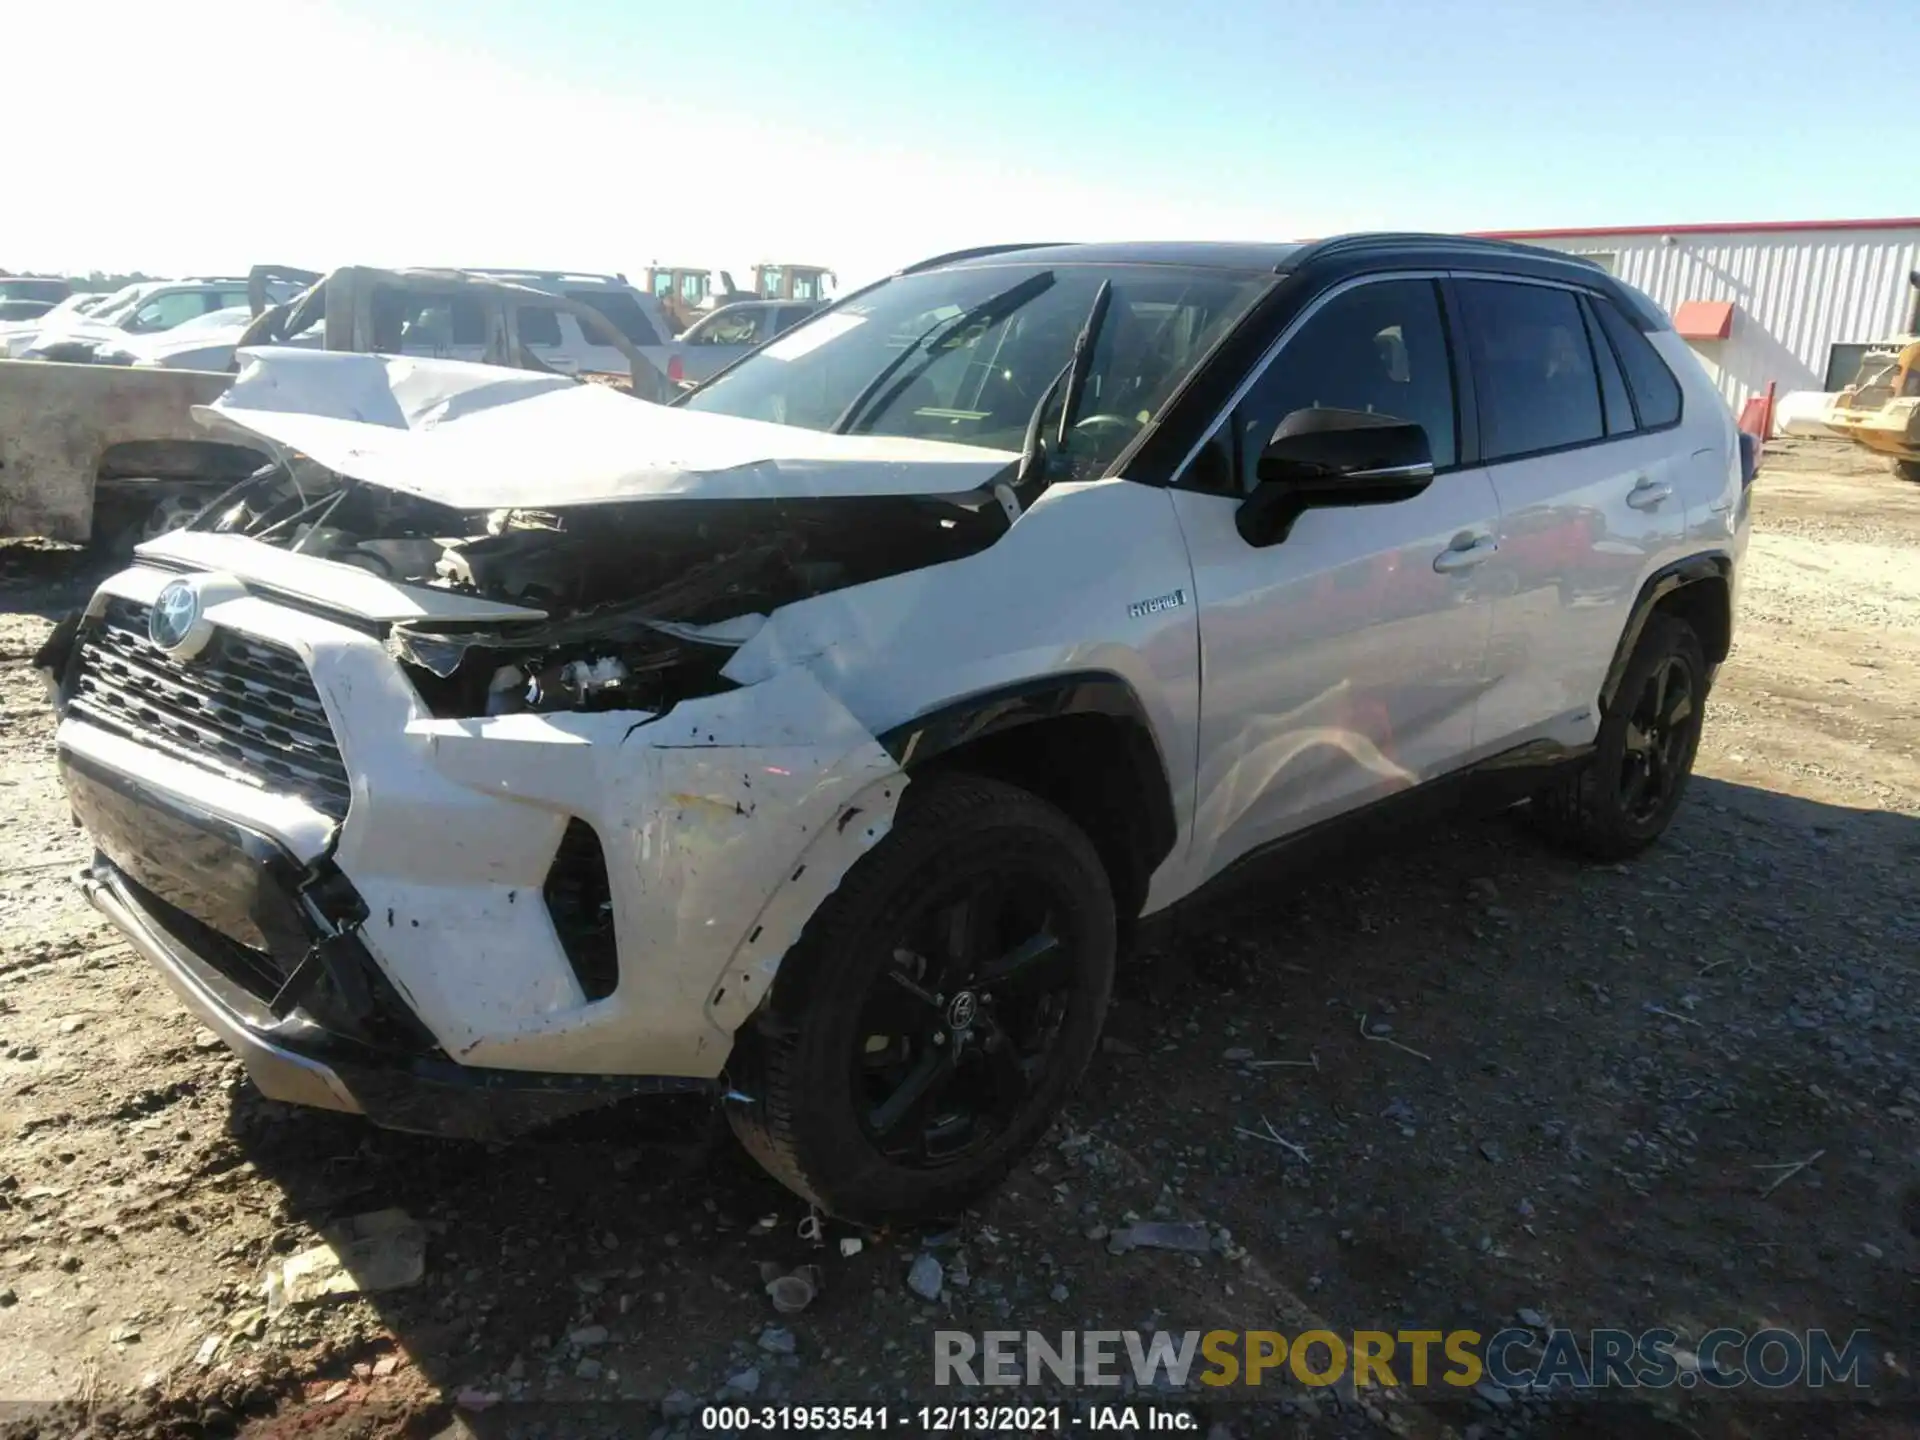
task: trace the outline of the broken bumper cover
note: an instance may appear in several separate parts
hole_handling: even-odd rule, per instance
[[[239,975],[220,945],[207,945],[207,932],[100,853],[81,882],[87,897],[156,969],[185,1006],[241,1059],[256,1088],[272,1100],[363,1116],[392,1129],[471,1139],[503,1139],[623,1098],[710,1091],[708,1080],[640,1075],[558,1075],[460,1067],[435,1054],[383,1048],[328,1029],[300,1010],[282,1017]],[[206,833],[210,843],[223,846],[228,840],[217,825]],[[276,883],[264,863],[259,876],[264,894]],[[84,792],[91,784],[69,772],[69,786]],[[127,790],[127,802],[141,803]]]
[[[275,1014],[258,964],[245,949],[157,894],[195,882],[194,908],[235,929],[256,923],[276,932],[299,910],[286,882],[300,869],[284,851],[264,838],[141,789],[138,785],[63,755],[63,775],[77,812],[104,847],[81,881],[88,898],[159,972],[188,1010],[236,1053],[264,1096],[290,1104],[360,1114],[390,1128],[483,1139],[504,1138],[610,1101],[629,1097],[706,1091],[711,1083],[688,1077],[560,1076],[464,1067],[448,1061],[429,1044],[377,1043],[330,1028],[302,1007]],[[371,997],[391,1031],[410,1028],[392,993],[379,986]]]
[[[207,606],[212,625],[276,647],[309,671],[352,789],[342,821],[279,789],[212,771],[175,747],[116,731],[96,706],[68,705],[57,740],[75,810],[127,885],[97,877],[94,896],[176,984],[180,952],[207,962],[232,942],[276,957],[282,982],[311,940],[292,932],[309,918],[285,895],[323,874],[350,896],[363,921],[352,932],[353,950],[433,1056],[398,1068],[454,1097],[457,1092],[703,1088],[721,1077],[737,1028],[752,1014],[801,927],[850,866],[887,832],[905,780],[884,749],[803,667],[677,706],[663,715],[613,711],[438,720],[428,713],[373,624],[324,605],[297,609],[250,592]],[[589,994],[571,960],[543,891],[574,821],[591,827],[603,848],[618,974],[611,993]],[[227,1006],[249,1030],[249,1064],[280,1064],[273,1051],[323,1063],[352,1103],[373,1114],[372,1093],[396,1077],[393,1063],[347,1072],[362,1060]],[[74,785],[78,766],[145,797],[126,835]],[[139,566],[108,579],[92,607],[97,615],[111,596],[148,606],[175,573]],[[141,865],[175,869],[210,850],[201,832],[229,831],[220,861],[196,862],[164,884]],[[199,816],[193,834],[156,831],[156,812]],[[214,933],[187,944],[181,925],[153,920],[179,910]],[[216,989],[204,983],[181,991],[198,1014]],[[340,1098],[329,1083],[298,1079],[302,1093]],[[443,1131],[422,1116],[385,1123]],[[275,993],[270,975],[252,986],[255,1000]],[[173,687],[207,682],[184,671]]]

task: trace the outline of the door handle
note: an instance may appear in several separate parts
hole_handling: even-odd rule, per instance
[[[1441,574],[1461,573],[1482,564],[1497,552],[1497,544],[1490,536],[1463,536],[1457,538],[1453,545],[1436,556],[1433,562],[1434,571]]]
[[[1671,485],[1661,482],[1657,482],[1642,477],[1627,497],[1626,502],[1630,507],[1640,510],[1652,509],[1671,497],[1673,492]]]

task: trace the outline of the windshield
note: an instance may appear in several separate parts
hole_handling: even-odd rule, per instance
[[[130,311],[152,287],[145,284],[133,284],[112,293],[87,312],[89,318],[101,321],[111,321]]]
[[[1083,477],[1104,470],[1159,409],[1212,344],[1241,317],[1272,276],[1156,265],[982,266],[899,277],[791,330],[681,401],[687,408],[820,430],[937,440],[1018,452],[1044,395],[1055,425],[1064,387],[1055,385],[1106,281],[1112,292],[1073,416],[1072,472]]]

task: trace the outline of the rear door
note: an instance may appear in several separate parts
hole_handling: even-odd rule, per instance
[[[1500,504],[1498,552],[1487,571],[1496,592],[1488,657],[1488,686],[1476,719],[1475,752],[1487,755],[1540,738],[1573,745],[1590,740],[1596,723],[1598,693],[1643,578],[1658,556],[1684,536],[1683,455],[1677,459],[1671,424],[1642,425],[1593,301],[1579,289],[1531,280],[1461,275],[1452,280],[1473,369],[1482,455]]]
[[[1437,277],[1371,277],[1330,293],[1306,314],[1195,459],[1174,499],[1191,557],[1200,624],[1202,691],[1194,862],[1202,877],[1287,834],[1439,776],[1465,761],[1485,661],[1489,609],[1483,577],[1499,515],[1485,471],[1461,461],[1459,399]],[[1254,487],[1258,454],[1285,416],[1312,407],[1366,410],[1417,422],[1426,430],[1439,473],[1420,495],[1396,503],[1307,510],[1277,544],[1251,545],[1235,526],[1236,511]]]

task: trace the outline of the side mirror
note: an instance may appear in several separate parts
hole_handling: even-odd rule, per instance
[[[1284,418],[1261,453],[1257,464],[1258,488],[1239,506],[1235,525],[1248,543],[1260,547],[1284,541],[1299,515],[1312,508],[1392,503],[1418,495],[1433,481],[1434,468],[1430,444],[1422,425],[1369,412],[1316,407],[1294,411]]]

